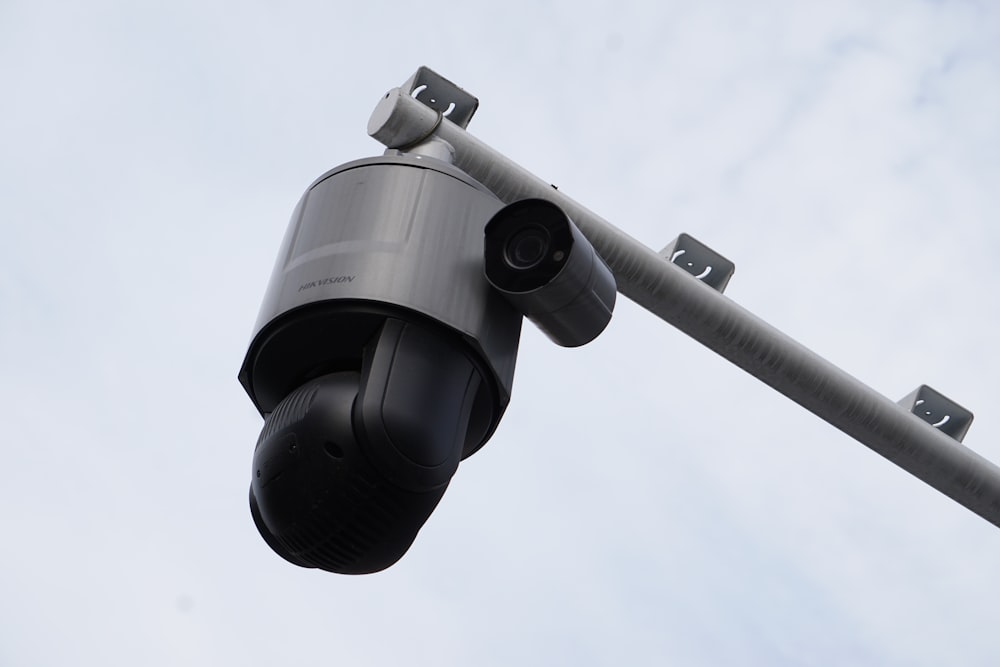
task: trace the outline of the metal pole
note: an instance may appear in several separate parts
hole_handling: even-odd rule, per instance
[[[1000,526],[1000,468],[811,351],[648,248],[482,142],[402,90],[394,88],[377,106],[368,125],[369,134],[389,148],[407,149],[431,139],[445,141],[454,149],[454,164],[495,193],[505,203],[532,197],[547,199],[563,208],[609,265],[617,281],[619,292],[886,458],[995,525]]]

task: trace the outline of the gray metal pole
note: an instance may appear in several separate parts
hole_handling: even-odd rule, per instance
[[[532,197],[547,199],[563,208],[609,265],[617,281],[619,292],[870,448],[995,525],[1000,526],[1000,468],[811,351],[604,220],[398,88],[393,89],[376,107],[369,122],[368,133],[389,148],[407,149],[429,140],[445,141],[454,149],[454,164],[487,187],[506,203]]]

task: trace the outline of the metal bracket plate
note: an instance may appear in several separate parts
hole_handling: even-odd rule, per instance
[[[968,431],[973,420],[973,413],[925,384],[921,386],[901,400],[899,404],[920,418],[954,439],[961,442]]]
[[[735,270],[735,264],[688,234],[683,233],[661,251],[660,255],[672,263],[679,266],[692,275],[718,291],[723,293]]]
[[[478,99],[427,67],[421,66],[414,75],[401,86],[404,91],[425,105],[439,112],[445,117],[463,129],[467,127],[478,107]]]

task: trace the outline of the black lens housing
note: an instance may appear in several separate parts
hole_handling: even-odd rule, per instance
[[[573,248],[574,238],[565,215],[558,206],[544,200],[530,199],[520,201],[505,207],[502,215],[495,216],[487,225],[485,235],[485,271],[488,278],[495,284],[503,285],[504,290],[514,292],[527,292],[538,289],[552,281],[561,271]],[[516,253],[522,243],[536,241],[545,246],[532,261],[519,261]]]

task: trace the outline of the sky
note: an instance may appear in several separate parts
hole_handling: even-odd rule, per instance
[[[351,577],[297,568],[275,556],[257,535],[247,505],[251,455],[262,421],[236,379],[288,216],[311,180],[338,164],[382,153],[364,129],[380,96],[426,64],[481,99],[470,132],[655,250],[686,231],[736,262],[726,295],[893,400],[927,383],[977,414],[964,445],[1000,461],[999,387],[1000,273],[1000,6],[985,1],[537,2],[476,3],[1,0],[0,10],[0,390],[5,478],[0,487],[0,666],[349,664],[354,665],[994,665],[1000,652],[995,616],[1000,586],[1000,531],[622,297],[604,334],[580,349],[559,349],[528,323],[523,330],[511,404],[490,443],[461,465],[442,501],[403,560],[381,574]]]

